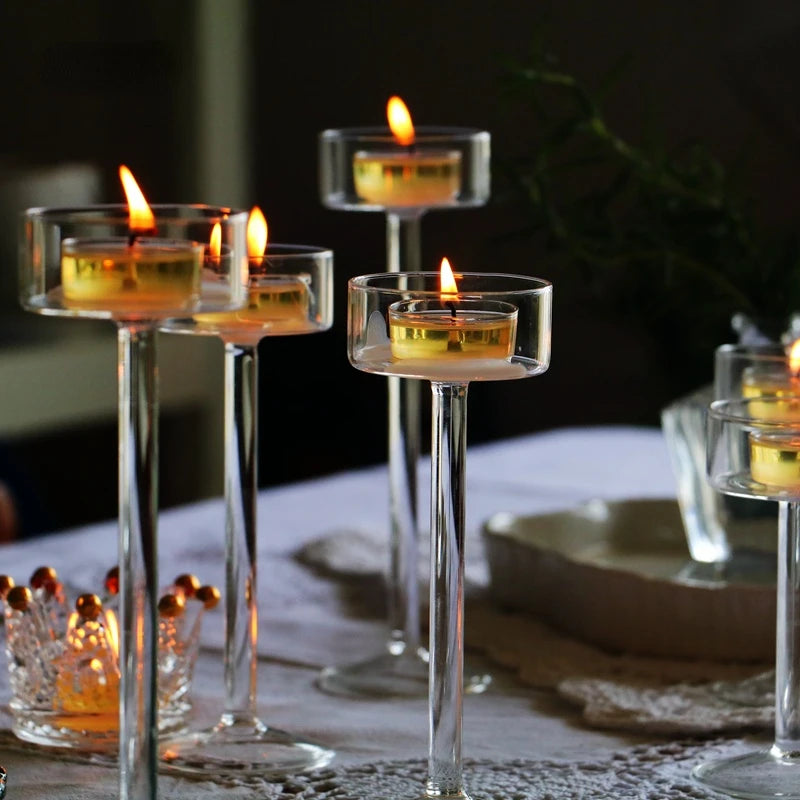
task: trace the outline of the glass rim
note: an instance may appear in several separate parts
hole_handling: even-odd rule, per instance
[[[437,271],[425,272],[394,272],[374,273],[353,277],[348,282],[348,290],[374,294],[395,295],[402,299],[408,299],[410,295],[418,299],[430,298],[439,299],[442,293],[439,289],[417,289],[410,287],[405,288],[373,285],[368,282],[376,279],[427,278],[439,280],[441,274]],[[515,288],[472,291],[459,289],[458,298],[467,300],[477,295],[483,298],[500,297],[512,295],[528,295],[532,296],[548,294],[552,289],[552,283],[546,279],[509,273],[466,272],[454,271],[454,277],[458,279],[481,278],[506,279],[526,285]]]
[[[800,394],[788,394],[780,396],[763,396],[747,398],[730,398],[715,400],[708,407],[709,416],[723,423],[733,424],[764,432],[790,432],[800,434],[800,417],[796,420],[767,419],[747,413],[745,409],[752,403],[777,407],[781,404],[796,402],[800,406]]]
[[[112,223],[129,224],[129,206],[125,203],[57,207],[41,206],[31,207],[20,212],[21,218],[26,221],[40,221],[48,223],[59,223],[108,224]],[[218,222],[248,220],[249,211],[230,207],[204,204],[178,203],[147,203],[157,220],[179,224],[184,224],[201,221]],[[187,210],[197,212],[196,216],[181,216],[177,212]]]
[[[327,247],[322,246],[284,243],[272,243],[268,241],[265,253],[261,256],[248,256],[248,261],[252,261],[259,258],[266,259],[273,258],[278,260],[285,261],[313,258],[332,258],[334,254],[332,249]]]
[[[415,134],[415,142],[411,145],[400,145],[388,126],[379,126],[362,126],[326,129],[320,132],[319,139],[324,142],[357,142],[381,144],[390,144],[400,147],[412,147],[417,144],[424,144],[448,141],[490,141],[492,135],[486,130],[472,127],[424,125],[414,126]]]
[[[716,357],[721,357],[726,359],[738,359],[743,361],[784,363],[788,363],[789,358],[788,349],[776,342],[753,345],[731,344],[720,345],[716,351]]]

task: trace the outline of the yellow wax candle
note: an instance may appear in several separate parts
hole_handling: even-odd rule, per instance
[[[461,153],[457,150],[444,151],[415,144],[416,136],[411,116],[404,102],[396,95],[389,99],[386,110],[389,126],[397,146],[382,152],[365,150],[356,152],[352,163],[355,193],[366,203],[387,208],[428,208],[452,203],[461,189]]]
[[[425,301],[401,301],[389,307],[389,333],[392,367],[397,374],[413,374],[434,380],[483,379],[497,379],[501,376],[516,377],[518,371],[511,362],[515,344],[517,309],[511,304],[494,301]]]
[[[353,175],[356,194],[366,203],[388,208],[433,207],[452,203],[461,189],[461,155],[459,151],[407,150],[394,152],[377,152],[359,151],[353,157]]]
[[[248,292],[248,301],[243,309],[233,312],[193,315],[199,329],[204,332],[215,333],[228,340],[243,344],[260,339],[263,335],[304,333],[314,329],[313,322],[309,319],[310,307],[310,295],[308,282],[301,277],[276,275],[259,277],[252,280]]]
[[[800,435],[755,432],[750,434],[750,449],[751,473],[753,480],[766,485],[790,489],[800,490]]]
[[[204,245],[195,242],[166,240],[153,237],[125,238],[116,237],[107,239],[67,239],[63,242],[61,263],[63,304],[69,308],[106,311],[122,311],[139,313],[156,312],[178,312],[191,309],[199,298]]]
[[[509,304],[490,304],[507,306],[507,311],[491,310],[480,303],[452,303],[452,309],[437,301],[412,301],[393,304],[389,314],[389,325],[392,357],[397,360],[416,359],[452,360],[457,359],[496,359],[507,360],[512,356],[516,330],[516,310]]]
[[[742,375],[742,397],[752,399],[748,406],[750,416],[764,421],[777,420],[789,421],[800,420],[800,377],[788,368],[782,369],[776,367],[766,370],[746,369]],[[759,398],[786,398],[785,401],[758,402]]]

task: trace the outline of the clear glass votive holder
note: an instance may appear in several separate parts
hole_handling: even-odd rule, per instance
[[[82,594],[70,605],[63,587],[53,570],[44,567],[35,573],[29,586],[16,586],[7,576],[0,577],[0,594],[4,595],[5,646],[11,696],[9,705],[14,719],[12,728],[17,738],[37,744],[114,755],[118,748],[119,718],[119,634],[116,597],[111,595],[104,604],[96,594]],[[191,688],[204,612],[218,603],[220,593],[213,587],[177,585],[168,588],[159,601],[158,640],[158,734],[171,735],[186,728],[191,707]]]

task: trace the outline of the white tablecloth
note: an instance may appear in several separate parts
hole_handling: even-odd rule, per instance
[[[314,573],[293,557],[300,547],[313,540],[347,530],[364,531],[377,548],[385,548],[388,538],[386,468],[381,466],[262,491],[258,499],[260,636],[259,711],[267,723],[310,737],[336,749],[338,765],[356,765],[383,759],[424,758],[427,745],[426,701],[356,701],[324,695],[312,685],[320,667],[376,653],[384,645],[385,620],[350,584]],[[655,429],[607,427],[559,430],[471,448],[467,460],[468,552],[472,552],[471,574],[481,581],[480,523],[497,511],[531,513],[570,508],[591,498],[673,497],[674,485],[661,433]],[[487,695],[467,697],[464,714],[464,756],[485,759],[604,759],[609,753],[645,742],[648,738],[591,730],[581,724],[576,711],[552,694],[529,689],[503,677]],[[97,589],[117,556],[116,523],[110,522],[0,548],[0,569],[23,581],[41,564],[53,565],[69,583],[84,590]],[[204,583],[224,584],[223,500],[217,499],[163,512],[159,532],[159,564],[163,585],[180,572],[194,571]],[[11,748],[0,756],[9,773],[9,798],[69,797],[55,788],[59,781],[78,786],[73,796],[93,797],[92,779],[82,780],[80,770],[103,770],[99,767],[67,765],[68,779],[33,747],[23,751]],[[204,620],[204,646],[198,665],[194,691],[199,723],[220,713],[222,693],[222,606]],[[164,792],[179,797],[198,796],[199,785],[164,782]],[[9,728],[7,680],[0,674],[0,727]],[[105,791],[114,786],[114,776],[103,775]]]

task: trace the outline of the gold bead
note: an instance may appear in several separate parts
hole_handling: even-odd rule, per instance
[[[6,596],[6,601],[11,608],[18,611],[23,611],[27,609],[34,599],[31,590],[26,586],[15,586],[11,588]]]
[[[98,617],[102,610],[102,604],[100,599],[96,594],[90,593],[85,593],[78,597],[76,604],[76,610],[82,619],[89,620],[93,620]]]
[[[36,569],[33,573],[30,579],[31,586],[34,590],[44,588],[50,593],[54,593],[55,586],[57,585],[58,579],[57,573],[54,568],[47,566],[43,566]]]
[[[162,596],[158,603],[158,611],[161,616],[168,618],[174,618],[179,616],[184,612],[185,606],[185,601],[181,595],[169,593]]]
[[[205,585],[200,587],[199,587],[196,593],[196,598],[203,603],[204,607],[210,610],[217,606],[221,596],[219,589],[211,585]]]
[[[4,599],[8,593],[10,589],[14,587],[15,583],[14,579],[10,576],[6,575],[0,575],[0,599]]]
[[[175,578],[174,583],[175,586],[183,590],[186,597],[194,597],[200,585],[199,579],[194,574],[184,573]]]

